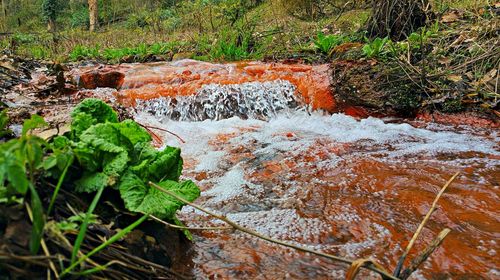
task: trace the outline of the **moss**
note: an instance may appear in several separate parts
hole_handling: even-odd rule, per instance
[[[400,115],[410,117],[414,115],[421,105],[421,101],[420,94],[411,90],[409,87],[403,86],[396,91],[390,94],[388,98],[388,102],[391,107]]]
[[[462,100],[458,98],[454,99],[451,99],[447,100],[441,104],[441,108],[443,112],[448,113],[454,113],[462,111],[466,108],[465,107],[462,103]]]

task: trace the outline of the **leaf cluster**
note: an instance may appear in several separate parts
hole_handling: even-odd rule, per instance
[[[23,125],[21,137],[0,144],[0,201],[9,203],[16,200],[14,199],[19,196],[24,197],[29,192],[31,199],[31,207],[33,215],[33,225],[30,243],[30,249],[32,253],[36,253],[39,249],[43,230],[45,222],[44,220],[42,204],[35,187],[35,178],[42,168],[44,164],[44,154],[49,145],[45,140],[31,134],[30,131],[47,125],[43,118],[37,115],[33,115],[30,119],[26,120]],[[4,112],[0,117],[3,127],[8,122]]]
[[[384,49],[388,42],[390,41],[389,37],[384,37],[386,38],[377,38],[370,42],[368,42],[363,46],[362,51],[363,51],[363,55],[368,58],[377,58],[381,56],[384,52]]]
[[[329,54],[332,49],[341,44],[346,42],[346,38],[344,36],[340,35],[326,35],[322,32],[318,32],[317,37],[314,41],[314,44],[321,52],[325,54]]]
[[[156,150],[150,143],[152,139],[146,130],[132,120],[119,121],[116,113],[109,106],[99,99],[86,99],[76,107],[72,113],[71,131],[67,135],[56,137],[53,141],[58,149],[70,147],[75,159],[75,169],[78,175],[74,174],[70,177],[75,179],[75,192],[94,192],[102,188],[110,187],[118,190],[128,210],[141,213],[154,215],[162,219],[174,220],[176,211],[180,209],[184,204],[158,192],[149,186],[149,182],[154,182],[190,201],[194,201],[200,194],[199,188],[191,181],[180,182],[179,178],[181,174],[183,164],[180,148],[168,147],[161,151]]]

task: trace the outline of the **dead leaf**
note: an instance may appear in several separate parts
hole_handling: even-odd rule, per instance
[[[0,67],[2,67],[9,70],[13,71],[18,72],[16,68],[8,61],[0,61]]]
[[[460,16],[459,12],[455,11],[452,11],[442,16],[441,21],[441,22],[446,23],[450,23],[455,22],[460,19],[461,16]]]
[[[58,128],[60,129],[54,128],[42,131],[38,133],[35,133],[35,135],[41,138],[46,140],[54,136],[61,135],[62,135],[65,133],[70,131],[70,124],[68,123],[69,124],[65,124],[62,126]]]
[[[485,84],[495,79],[496,79],[497,75],[497,69],[492,69],[491,71],[484,75],[480,82]]]
[[[448,74],[447,79],[456,83],[461,81],[463,80],[461,76],[457,75],[449,75]]]
[[[451,63],[451,59],[448,57],[441,57],[443,58],[439,58],[438,61],[441,65],[449,65]]]

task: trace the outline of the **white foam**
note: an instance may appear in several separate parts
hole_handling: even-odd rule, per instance
[[[245,195],[255,196],[263,192],[263,188],[260,186],[247,181],[245,178],[245,174],[241,166],[237,165],[231,169],[220,178],[217,181],[214,187],[209,190],[204,192],[203,195],[213,197],[210,201],[210,203],[226,202],[226,201],[237,198],[238,196]]]
[[[374,152],[383,152],[390,157],[412,154],[424,154],[433,155],[440,152],[478,152],[496,155],[500,155],[498,145],[500,137],[493,135],[494,141],[477,136],[447,131],[434,131],[413,127],[408,124],[386,124],[381,119],[371,118],[358,121],[351,117],[341,114],[326,116],[319,113],[312,114],[297,111],[279,115],[268,122],[252,119],[245,120],[235,117],[219,121],[206,120],[202,122],[182,122],[167,120],[162,125],[189,141],[185,144],[168,135],[167,144],[181,146],[186,153],[195,155],[199,152],[205,150],[207,144],[216,134],[237,133],[243,128],[253,127],[253,131],[242,133],[232,140],[233,143],[248,144],[256,142],[265,146],[259,149],[259,153],[268,153],[285,152],[298,153],[313,144],[319,139],[325,139],[333,142],[355,144],[370,148],[362,150],[365,155]],[[141,114],[138,119],[152,119],[145,114]],[[290,139],[283,135],[287,133],[292,133],[296,136]],[[392,151],[387,151],[389,146]]]
[[[330,227],[318,218],[305,218],[300,216],[295,209],[272,209],[268,211],[245,212],[241,213],[227,214],[228,218],[246,227],[248,227],[260,233],[270,237],[282,240],[289,240],[298,241],[303,244],[316,244],[320,243],[320,237],[322,232],[330,232]]]

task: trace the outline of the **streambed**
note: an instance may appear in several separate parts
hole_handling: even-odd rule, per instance
[[[497,131],[466,126],[449,126],[390,118],[384,119],[375,118],[357,119],[341,113],[331,114],[321,110],[334,111],[336,101],[326,98],[328,75],[326,68],[255,64],[218,65],[184,61],[171,64],[126,65],[124,82],[118,90],[93,89],[94,94],[136,108],[136,121],[149,126],[166,129],[179,135],[184,141],[160,131],[154,131],[163,139],[164,145],[181,146],[185,163],[184,177],[194,179],[203,191],[197,203],[227,216],[240,224],[277,239],[352,258],[372,257],[386,267],[392,268],[443,184],[458,170],[462,173],[443,197],[411,254],[421,250],[445,227],[453,230],[443,244],[412,277],[416,279],[494,279],[500,277],[499,247],[500,137]],[[192,272],[200,279],[341,279],[345,276],[345,267],[327,260],[281,247],[235,232],[196,232]],[[178,217],[191,226],[213,226],[222,224],[190,207],[185,207]],[[363,279],[376,277],[363,271]]]

